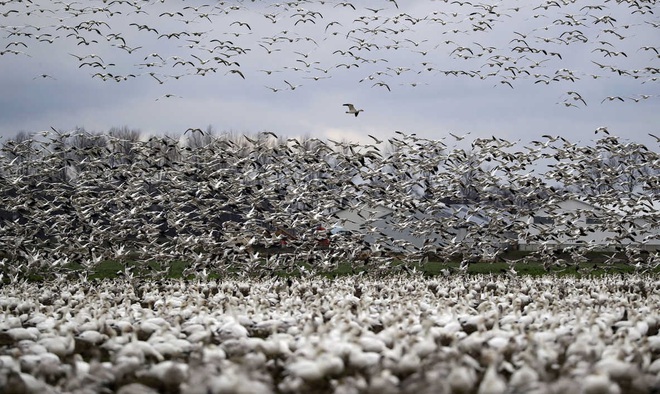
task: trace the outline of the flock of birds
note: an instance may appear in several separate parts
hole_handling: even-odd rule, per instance
[[[518,84],[556,85],[565,90],[558,102],[568,107],[583,107],[592,99],[602,104],[612,102],[638,102],[657,97],[653,87],[658,81],[660,49],[655,40],[659,25],[654,0],[606,1],[588,5],[574,0],[519,2],[501,2],[439,1],[432,5],[402,4],[389,0],[358,2],[334,0],[299,0],[276,3],[257,1],[216,1],[205,4],[190,4],[152,0],[126,1],[48,2],[5,0],[0,5],[0,62],[10,58],[39,57],[52,50],[68,53],[73,65],[97,80],[123,82],[145,77],[164,87],[162,99],[180,98],[175,81],[185,78],[216,75],[228,78],[241,78],[276,92],[304,89],[309,84],[333,83],[329,79],[350,79],[369,88],[390,91],[402,86],[412,88],[458,77],[492,81],[494,85],[512,88]],[[608,78],[638,80],[638,92],[604,92],[606,97],[589,97],[578,92],[580,82]],[[33,79],[56,80],[58,76],[48,70],[36,74]],[[518,30],[510,31],[505,27],[514,23]],[[67,58],[57,62],[67,64]]]
[[[0,389],[9,394],[73,392],[134,394],[169,393],[477,393],[482,394],[533,393],[646,394],[660,391],[660,290],[656,276],[632,276],[595,279],[460,277],[429,279],[401,276],[386,280],[370,278],[193,281],[174,280],[148,281],[121,279],[96,282],[69,280],[53,283],[18,283],[0,287]]]
[[[527,144],[496,137],[467,140],[466,134],[431,140],[399,131],[391,138],[369,135],[370,143],[282,137],[267,131],[252,136],[218,135],[190,127],[181,137],[51,130],[4,141],[0,150],[0,390],[4,393],[409,393],[647,393],[660,391],[660,289],[653,271],[660,263],[659,251],[644,251],[657,238],[660,159],[657,149],[614,137],[602,126],[595,141],[586,144],[547,134]],[[63,64],[104,83],[124,83],[143,78],[163,88],[159,101],[181,99],[176,80],[206,77],[237,78],[280,94],[353,78],[356,85],[388,92],[462,78],[507,89],[526,84],[565,89],[557,104],[574,107],[655,100],[660,54],[656,0],[608,0],[591,4],[570,0],[510,2],[439,1],[431,7],[421,2],[319,0],[182,2],[149,0],[73,1],[0,0],[0,63],[32,67],[30,61],[49,57],[32,79],[56,84]],[[540,260],[548,271],[582,267],[588,253],[602,246],[582,240],[595,229],[606,231],[613,251],[603,267],[626,261],[638,269],[630,276],[534,279],[516,275],[516,265]],[[429,259],[459,259],[461,273],[474,261],[493,260],[518,241],[538,244],[538,252],[508,262],[507,276],[444,275],[424,280],[414,270]],[[636,81],[639,91],[601,92],[598,98],[580,92],[584,82],[613,78]],[[590,227],[581,222],[586,212],[562,212],[557,204],[575,198],[618,213],[600,215]],[[87,275],[108,259],[125,265],[120,279],[88,280]],[[308,274],[333,271],[344,262],[367,267],[360,276],[326,279]],[[328,231],[348,224],[342,210],[360,216],[360,231],[350,235]],[[183,279],[167,279],[174,261],[186,261]],[[388,228],[424,239],[421,245],[383,230],[383,220]],[[553,225],[534,224],[534,214],[541,208]],[[356,117],[365,110],[345,102],[346,114]],[[393,211],[384,219],[378,215],[380,205]],[[515,20],[516,32],[503,28]],[[41,283],[26,280],[39,274]]]
[[[210,272],[268,276],[280,272],[329,272],[346,262],[381,272],[412,268],[430,258],[440,260],[460,259],[462,271],[477,260],[493,261],[519,242],[538,245],[538,252],[509,262],[512,274],[519,263],[541,260],[547,270],[568,268],[585,260],[585,255],[608,244],[612,249],[610,264],[622,259],[640,270],[655,269],[660,260],[651,246],[657,243],[660,156],[656,150],[612,136],[602,127],[601,138],[586,146],[548,135],[524,145],[495,137],[474,139],[469,148],[458,147],[468,136],[451,135],[434,141],[401,132],[385,141],[372,136],[372,145],[330,140],[285,138],[266,131],[253,136],[217,135],[191,128],[179,138],[123,133],[91,133],[83,130],[59,131],[54,129],[4,142],[0,159],[0,234],[3,279],[15,281],[36,273],[51,272],[66,276],[76,265],[91,273],[102,261],[136,261],[156,277],[168,276],[172,260],[190,263],[185,275],[207,276]],[[602,211],[561,211],[558,204],[568,199],[582,200]],[[587,243],[585,236],[596,230],[608,234],[608,240]],[[533,216],[542,209],[553,225],[533,224]],[[351,235],[329,231],[358,225],[360,230]],[[393,211],[384,218],[378,214],[379,206]],[[584,225],[585,215],[595,215],[593,224]],[[559,252],[570,253],[571,259],[558,259]],[[349,116],[360,112],[349,105]]]

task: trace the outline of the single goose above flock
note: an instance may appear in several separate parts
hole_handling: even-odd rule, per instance
[[[347,103],[342,105],[347,107],[347,109],[346,113],[355,115],[356,117],[360,114],[359,113],[365,111],[362,109],[356,109],[354,105],[355,104]]]

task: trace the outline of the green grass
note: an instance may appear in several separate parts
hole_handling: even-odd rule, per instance
[[[562,266],[552,267],[550,271],[546,271],[541,263],[535,262],[515,263],[515,270],[518,275],[538,276],[553,275],[575,277],[633,273],[637,272],[635,268],[622,262],[608,265],[603,264],[605,260],[611,254],[594,252],[587,255],[588,261],[579,265],[572,263],[564,256],[560,255],[556,258],[562,258],[567,262]],[[137,263],[133,261],[115,261],[109,260],[101,263],[86,275],[89,280],[118,278],[124,276],[128,273],[134,277],[149,278],[160,278],[163,267],[156,262],[142,263]],[[448,261],[429,261],[422,265],[408,263],[395,259],[391,262],[392,272],[403,272],[415,270],[426,276],[442,275],[445,270],[455,273],[459,271],[460,259],[456,258]],[[468,275],[484,274],[489,275],[502,275],[507,273],[509,266],[504,260],[495,262],[477,262],[469,264],[467,271]],[[358,262],[354,264],[344,262],[338,264],[337,268],[331,271],[319,272],[319,276],[331,278],[371,271],[374,263],[368,263]],[[313,272],[313,266],[306,262],[300,262],[289,270],[273,272],[267,275],[276,275],[282,277],[299,276],[306,272]],[[189,263],[182,261],[174,261],[169,263],[166,278],[183,278],[185,269],[189,267]],[[84,272],[84,267],[78,264],[70,264],[67,269],[71,278],[79,277],[80,273]],[[29,281],[41,281],[49,277],[48,273],[42,272],[31,272],[26,276]],[[517,260],[529,255],[529,253],[517,251],[505,253],[504,258],[511,260]],[[208,272],[208,278],[219,278],[223,275],[209,267]],[[186,274],[185,279],[194,279],[194,274]],[[650,272],[656,274],[660,273],[660,266]],[[230,275],[233,269],[229,269]],[[5,282],[9,279],[5,277]]]
[[[143,277],[148,277],[150,273],[156,272],[162,268],[158,264],[153,262],[143,264],[139,264],[135,262],[131,261],[124,262],[107,260],[101,263],[96,267],[88,277],[88,279],[92,279],[115,278],[123,276],[128,269],[134,276]],[[165,278],[181,278],[188,263],[181,261],[174,261],[169,263],[170,264],[170,268]]]

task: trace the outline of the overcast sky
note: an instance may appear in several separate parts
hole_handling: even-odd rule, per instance
[[[470,133],[470,138],[494,136],[526,142],[545,134],[563,135],[573,141],[594,139],[594,129],[605,125],[612,134],[655,147],[659,144],[647,133],[660,135],[660,27],[660,9],[651,2],[625,3],[594,1],[552,6],[542,1],[486,1],[461,4],[438,1],[398,0],[398,8],[390,0],[352,1],[294,1],[278,3],[267,1],[140,1],[108,4],[101,1],[59,2],[34,0],[30,2],[4,1],[0,7],[0,135],[7,139],[18,132],[83,127],[89,131],[106,131],[113,126],[127,126],[148,133],[182,133],[188,128],[213,128],[219,132],[254,133],[267,130],[287,137],[307,136],[368,142],[367,134],[388,138],[397,130],[433,139]],[[345,102],[365,110],[356,117],[346,113]]]

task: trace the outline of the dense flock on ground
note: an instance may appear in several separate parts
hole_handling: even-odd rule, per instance
[[[88,282],[65,280],[42,284],[23,282],[0,287],[0,387],[4,393],[219,393],[603,393],[652,393],[660,390],[660,289],[656,276],[630,275],[599,278],[509,278],[481,276],[456,276],[427,279],[402,275],[394,278],[345,277],[333,280],[319,278],[203,281],[125,279]]]
[[[638,268],[654,268],[658,262],[657,253],[639,254],[648,242],[656,237],[659,211],[653,205],[658,193],[659,156],[656,149],[608,135],[606,130],[599,130],[600,138],[588,144],[577,144],[560,137],[545,136],[525,144],[497,138],[478,138],[460,148],[455,138],[431,140],[401,133],[385,142],[374,138],[372,144],[277,137],[272,133],[261,133],[250,137],[191,130],[179,138],[157,136],[145,137],[127,130],[105,133],[51,130],[31,136],[25,136],[4,142],[0,159],[0,198],[4,272],[11,277],[47,270],[66,272],[74,263],[90,269],[104,260],[156,262],[162,266],[153,273],[160,277],[174,260],[193,262],[191,272],[233,272],[259,274],[302,269],[328,271],[340,263],[368,259],[372,269],[387,271],[393,259],[412,264],[424,259],[458,259],[466,263],[494,259],[521,239],[541,246],[529,259],[555,265],[557,243],[570,244],[571,261],[582,262],[586,253],[602,245],[580,241],[593,229],[610,231],[609,243]],[[578,219],[584,212],[554,212],[555,204],[569,198],[581,199],[609,209],[595,217],[597,224],[586,226]],[[358,212],[363,222],[359,231],[349,235],[327,231],[347,226],[346,217],[337,215],[341,210]],[[531,223],[533,214],[543,207],[554,225]],[[416,244],[385,230],[383,226],[423,238],[423,244]],[[393,213],[374,227],[376,207],[390,207]]]

